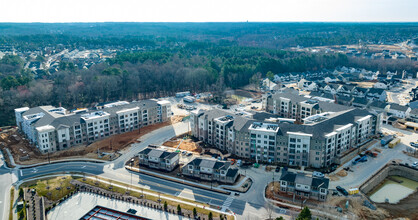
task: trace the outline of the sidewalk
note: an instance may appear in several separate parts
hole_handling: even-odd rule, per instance
[[[183,203],[184,204],[193,206],[219,213],[227,215],[233,215],[229,212],[224,212],[217,209],[211,208],[203,205],[197,204],[190,202],[184,201],[180,199],[176,198],[168,197],[161,194],[149,192],[148,191],[144,191],[134,188],[130,188],[130,190],[140,193],[156,197],[159,197],[159,195],[161,199],[169,200],[175,202]],[[97,179],[93,177],[85,177],[94,181],[98,181],[103,183],[108,184],[108,181],[103,180],[101,179]],[[112,185],[121,188],[127,188],[127,186],[124,186],[113,182]]]

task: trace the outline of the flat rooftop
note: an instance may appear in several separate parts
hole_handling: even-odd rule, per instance
[[[106,112],[102,111],[97,111],[95,112],[84,114],[80,117],[86,120],[98,118],[106,116],[109,116],[110,114]]]
[[[279,126],[277,124],[263,123],[259,122],[255,122],[250,126],[249,130],[262,131],[272,132],[276,132],[277,133],[279,129]]]
[[[127,213],[122,212],[108,208],[101,206],[95,206],[94,208],[87,213],[82,217],[81,216],[80,220],[84,219],[87,220],[148,220],[150,219],[146,218]]]

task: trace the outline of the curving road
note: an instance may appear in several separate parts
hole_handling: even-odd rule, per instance
[[[175,136],[186,132],[189,128],[188,122],[183,122],[174,125],[165,127],[147,134],[140,138],[140,143],[134,144],[128,149],[123,152],[122,156],[111,162],[102,163],[84,162],[69,162],[50,164],[39,166],[32,168],[23,168],[7,169],[2,165],[0,169],[0,210],[3,215],[3,219],[7,219],[8,210],[8,200],[9,189],[13,182],[12,177],[18,181],[50,174],[68,172],[83,172],[100,176],[129,184],[131,181],[131,174],[134,185],[143,186],[152,190],[170,195],[182,197],[215,206],[228,208],[239,216],[248,216],[252,213],[245,213],[248,207],[252,207],[248,210],[258,210],[263,209],[265,202],[262,195],[263,188],[267,182],[263,181],[249,191],[252,193],[241,194],[240,196],[226,195],[165,180],[143,174],[131,173],[124,169],[125,162],[150,144],[158,145]]]

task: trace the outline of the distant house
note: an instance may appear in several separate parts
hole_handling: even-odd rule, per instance
[[[388,112],[399,118],[406,118],[406,115],[412,110],[407,106],[403,106],[398,104],[392,103],[391,102]]]
[[[323,88],[324,92],[326,92],[334,95],[335,94],[337,93],[337,89],[339,88],[339,85],[333,84],[329,84],[327,85]]]
[[[368,99],[358,97],[354,97],[353,101],[352,102],[352,106],[360,108],[365,108],[367,105],[369,101]]]
[[[179,162],[179,154],[175,152],[171,152],[166,150],[161,149],[145,148],[145,149],[139,152],[138,155],[139,160],[139,164],[147,166],[151,168],[163,170],[167,171],[171,171],[178,166]]]
[[[327,199],[329,183],[329,179],[325,178],[321,178],[311,177],[306,175],[302,173],[283,172],[280,178],[280,191],[288,194],[289,195],[295,195],[297,199],[299,197],[310,199],[313,199],[321,201],[325,201]]]
[[[386,90],[388,87],[388,85],[384,82],[376,82],[373,86],[373,88],[382,89]]]
[[[386,91],[384,89],[370,88],[367,93],[366,96],[368,99],[372,99],[382,101],[386,101],[387,95]]]
[[[339,81],[335,76],[327,76],[329,77],[325,77],[324,81],[327,83],[331,83]]]
[[[208,181],[216,181],[224,183],[228,183],[230,184],[234,183],[238,177],[238,169],[234,168],[231,168],[231,162],[220,161],[210,158],[195,158],[187,164],[182,168],[182,174],[186,176],[197,178]]]
[[[389,108],[387,103],[385,102],[374,100],[376,101],[372,101],[369,105],[369,108],[376,111],[377,112],[384,112],[388,111],[388,107]]]
[[[413,108],[415,109],[410,109],[412,110],[408,113],[407,117],[407,120],[410,121],[417,123],[418,123],[418,108]]]

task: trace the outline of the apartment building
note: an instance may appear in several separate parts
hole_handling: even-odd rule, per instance
[[[231,168],[231,162],[223,161],[219,161],[215,159],[209,158],[195,158],[187,164],[182,168],[182,174],[186,176],[192,177],[208,181],[217,181],[223,183],[227,183],[231,184],[235,183],[236,179],[237,179],[239,174],[237,168]]]
[[[26,107],[15,109],[16,123],[20,131],[25,134],[29,141],[43,153],[59,151],[73,146],[89,144],[112,135],[136,130],[141,127],[166,121],[168,121],[172,114],[169,101],[143,100],[130,103],[125,101],[120,101],[101,104],[92,109],[84,109],[72,111],[67,111],[64,107],[42,106],[31,108]]]
[[[298,197],[302,198],[313,199],[320,201],[326,201],[328,193],[329,179],[325,178],[321,178],[311,177],[306,175],[302,173],[284,172],[280,178],[280,191],[285,193],[289,195],[295,195],[297,199]]]
[[[139,163],[140,164],[151,168],[158,169],[170,172],[171,171],[179,165],[179,153],[168,151],[163,149],[159,149],[145,148],[145,149],[141,151],[138,153]]]
[[[191,112],[191,124],[192,134],[198,139],[239,157],[259,162],[288,164],[297,166],[326,167],[334,163],[339,163],[339,159],[344,153],[357,147],[369,140],[380,130],[381,119],[379,114],[372,114],[366,110],[347,107],[331,103],[327,103],[331,109],[334,104],[337,111],[324,112],[308,116],[299,121],[283,118],[279,115],[264,113],[258,113],[245,117],[218,109],[206,111],[200,110]]]
[[[281,117],[296,119],[298,121],[302,121],[306,117],[324,112],[334,111],[340,111],[345,110],[351,108],[346,106],[340,105],[336,105],[330,102],[313,99],[308,96],[303,96],[296,94],[288,92],[276,92],[278,93],[268,95],[262,99],[266,100],[265,101],[264,108],[267,112],[278,115]]]

